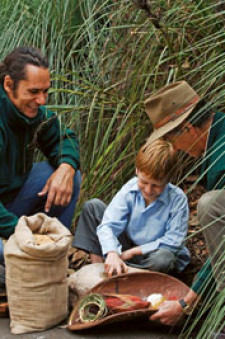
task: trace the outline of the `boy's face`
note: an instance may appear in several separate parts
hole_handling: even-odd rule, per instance
[[[167,183],[166,181],[161,181],[151,178],[144,173],[136,169],[136,172],[138,180],[138,186],[146,203],[146,204],[150,204],[152,202],[157,199],[157,198],[164,190]]]

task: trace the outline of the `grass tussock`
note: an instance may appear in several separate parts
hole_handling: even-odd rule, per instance
[[[135,154],[152,130],[150,122],[144,110],[144,100],[156,90],[167,84],[183,79],[189,82],[199,94],[205,97],[206,101],[211,103],[213,109],[224,111],[225,80],[225,33],[224,29],[225,9],[225,2],[208,0],[188,1],[110,0],[60,0],[54,1],[40,0],[1,0],[0,13],[0,40],[1,60],[17,45],[33,45],[40,48],[48,56],[52,72],[52,86],[49,99],[49,107],[57,111],[61,120],[77,131],[80,141],[83,179],[80,199],[77,210],[77,216],[84,201],[93,197],[100,197],[107,203],[124,182],[134,175],[134,164]],[[219,301],[225,296],[223,291],[200,331],[196,338],[208,338],[209,331],[219,329],[224,314],[224,306],[219,308]],[[179,165],[186,164],[187,173],[183,172],[180,165],[174,177],[174,182],[182,183],[186,176],[196,171],[201,162],[194,163],[181,155]],[[194,324],[189,329],[189,335],[194,328]]]

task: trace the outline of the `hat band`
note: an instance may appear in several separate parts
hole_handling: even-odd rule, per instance
[[[185,113],[190,109],[198,102],[200,97],[197,94],[192,100],[179,109],[173,113],[171,115],[167,116],[155,125],[156,130],[157,129],[163,126],[169,122],[172,121],[176,120],[177,118]]]

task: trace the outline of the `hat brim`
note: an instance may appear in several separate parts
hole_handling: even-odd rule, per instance
[[[155,129],[149,137],[147,141],[149,142],[147,143],[151,143],[158,139],[162,137],[169,132],[170,132],[181,124],[189,115],[192,112],[196,105],[195,105],[192,107],[175,120],[171,121],[167,123],[163,126],[157,129]]]
[[[108,293],[133,295],[145,299],[152,293],[161,293],[167,299],[179,299],[184,297],[190,290],[188,286],[179,280],[173,277],[163,273],[147,271],[148,272],[139,272],[123,274],[110,278],[104,280],[92,288],[90,292],[86,294],[93,293],[107,294]],[[129,311],[108,315],[101,319],[100,320],[87,323],[81,323],[79,319],[78,309],[79,301],[78,302],[70,316],[67,328],[72,331],[76,331],[83,330],[95,327],[140,317],[148,317],[158,310],[145,309]]]

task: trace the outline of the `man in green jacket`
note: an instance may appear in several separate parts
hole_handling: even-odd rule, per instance
[[[200,179],[202,183],[208,191],[200,199],[198,205],[198,218],[204,234],[210,257],[198,274],[193,284],[189,293],[182,299],[178,301],[166,301],[160,308],[151,318],[153,320],[158,320],[167,325],[173,325],[179,320],[183,313],[190,314],[192,308],[196,303],[200,295],[203,295],[209,284],[214,283],[217,291],[224,291],[225,287],[225,188],[225,114],[219,112],[215,113],[205,105],[195,91],[184,80],[165,87],[145,101],[146,111],[150,118],[154,129],[148,140],[149,144],[157,139],[162,137],[171,142],[176,150],[182,150],[198,160],[195,165],[200,168]]]
[[[80,189],[79,152],[79,144],[74,132],[61,125],[56,115],[47,109],[45,105],[50,85],[50,74],[47,60],[37,49],[30,47],[17,48],[8,55],[0,65],[0,187],[0,237],[7,239],[13,232],[21,215],[31,215],[37,212],[43,212],[51,216],[57,217],[66,227],[70,229],[76,203]],[[42,152],[48,161],[33,164],[33,158],[36,147]],[[3,247],[2,241],[0,238],[0,264],[4,264]]]

